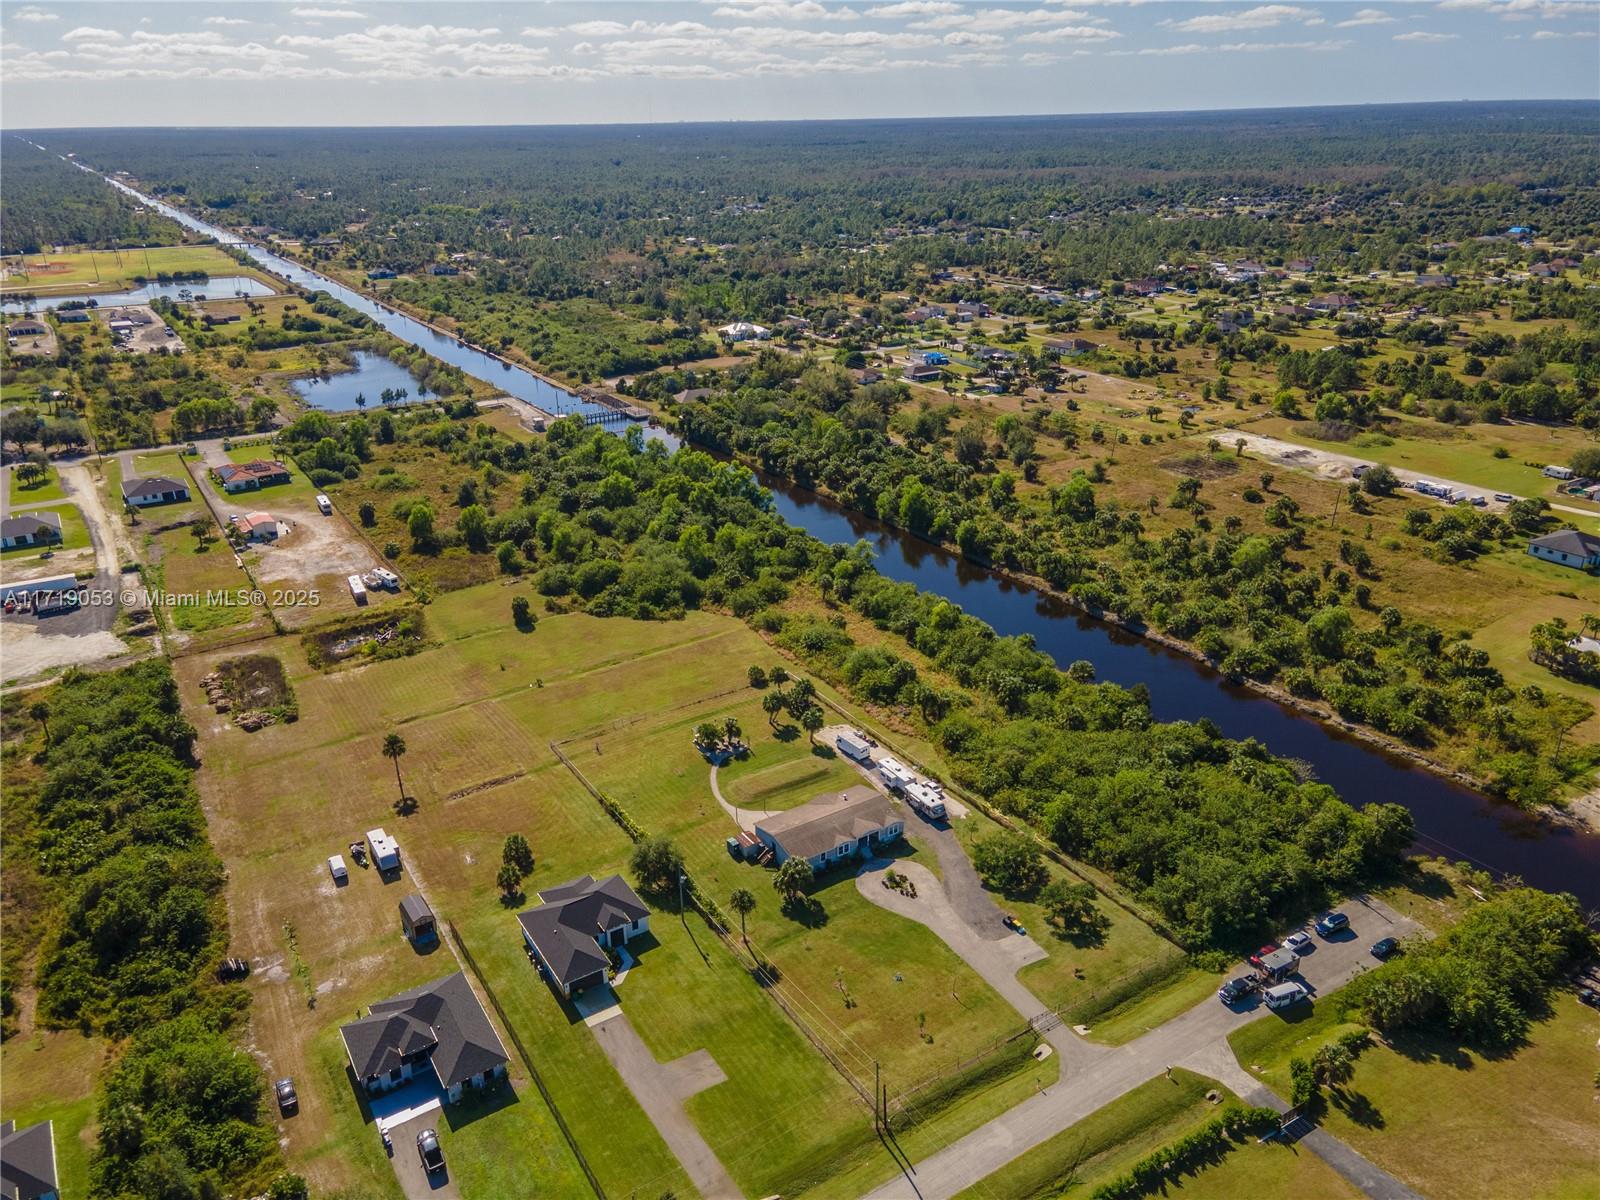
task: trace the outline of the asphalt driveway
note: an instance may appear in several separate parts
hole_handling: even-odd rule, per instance
[[[441,1134],[441,1145],[446,1157],[446,1169],[430,1174],[424,1170],[417,1147],[417,1137],[425,1129],[442,1130],[444,1126],[442,1110],[434,1109],[391,1128],[390,1134],[393,1145],[392,1165],[407,1200],[460,1200],[460,1191],[451,1175],[449,1162],[450,1146],[447,1135]]]

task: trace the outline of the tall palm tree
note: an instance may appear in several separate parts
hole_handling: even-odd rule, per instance
[[[392,760],[394,764],[401,800],[405,799],[404,787],[399,765],[399,760],[407,751],[407,746],[403,738],[398,733],[389,733],[385,738],[382,745],[382,752],[383,756]]]
[[[50,711],[49,705],[41,700],[31,705],[27,712],[30,717],[41,724],[47,745],[50,741],[50,734],[48,722]]]
[[[730,896],[730,907],[739,915],[741,924],[741,939],[748,945],[748,938],[745,931],[745,924],[746,916],[755,909],[757,903],[755,895],[749,889],[741,887],[735,889]]]

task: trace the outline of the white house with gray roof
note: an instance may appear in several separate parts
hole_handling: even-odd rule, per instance
[[[504,1075],[509,1056],[464,974],[460,971],[373,1004],[367,1016],[340,1027],[353,1075],[370,1095],[386,1092],[432,1071],[450,1102],[460,1101],[464,1088],[484,1086]]]
[[[804,857],[817,872],[852,855],[870,855],[875,847],[895,841],[903,835],[903,821],[887,798],[870,787],[856,785],[841,793],[820,796],[799,807],[765,818],[755,825],[754,834],[773,851],[776,862],[781,865],[788,857]]]
[[[1533,539],[1529,542],[1528,550],[1531,555],[1550,562],[1580,570],[1591,570],[1600,569],[1600,537],[1573,529],[1564,529]]]
[[[538,893],[543,904],[517,915],[526,944],[561,995],[569,998],[586,988],[605,984],[609,961],[605,949],[618,947],[649,930],[649,909],[619,874],[597,881],[586,875]]]

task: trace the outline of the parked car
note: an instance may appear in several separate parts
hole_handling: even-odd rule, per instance
[[[1395,954],[1399,946],[1398,939],[1391,937],[1385,937],[1374,943],[1370,949],[1370,953],[1375,957],[1381,960],[1385,960]]]
[[[1514,501],[1514,496],[1508,493],[1494,493],[1494,499],[1499,502],[1506,503],[1510,503]]]
[[[1252,976],[1241,976],[1226,982],[1218,991],[1218,998],[1222,1003],[1230,1005],[1236,1003],[1260,989],[1260,981]]]
[[[251,969],[248,960],[236,957],[229,957],[224,959],[217,969],[217,976],[220,981],[226,982],[247,977]]]
[[[1285,945],[1298,955],[1314,947],[1314,939],[1303,930],[1297,930],[1285,939]]]
[[[443,1170],[445,1165],[444,1157],[435,1130],[426,1129],[418,1135],[417,1144],[419,1156],[426,1172],[430,1173]]]
[[[287,1077],[277,1081],[274,1086],[276,1100],[281,1113],[286,1115],[298,1110],[298,1098],[292,1078]]]
[[[1334,934],[1349,929],[1349,918],[1344,913],[1335,911],[1324,914],[1315,924],[1315,930],[1317,934],[1325,938],[1330,937]]]
[[[1275,1010],[1285,1008],[1309,998],[1309,991],[1298,982],[1289,982],[1272,986],[1265,990],[1264,997],[1267,1008]]]
[[[1268,942],[1249,957],[1248,961],[1252,966],[1260,968],[1263,959],[1282,948],[1277,942]]]
[[[1470,502],[1473,506],[1480,507],[1486,507],[1488,502],[1484,496],[1480,495],[1474,495],[1470,498]]]
[[[1581,1003],[1595,1008],[1600,1009],[1600,993],[1591,988],[1586,987],[1578,990],[1577,997]]]

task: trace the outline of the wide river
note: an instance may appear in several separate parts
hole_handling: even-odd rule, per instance
[[[1162,720],[1212,719],[1230,738],[1256,738],[1277,754],[1302,759],[1352,804],[1380,801],[1402,804],[1414,814],[1420,849],[1516,876],[1547,890],[1574,892],[1588,909],[1600,907],[1600,836],[1531,816],[1461,787],[1228,681],[1195,661],[1072,611],[1052,598],[780,481],[765,480],[784,519],[827,542],[869,541],[882,574],[949,598],[1005,635],[1027,634],[1062,667],[1080,658],[1093,662],[1100,680],[1148,686],[1155,715]],[[373,318],[390,333],[543,410],[558,414],[593,411],[575,396],[517,366],[463,344],[348,287],[109,179],[144,204],[152,205],[186,227],[239,248],[270,273],[307,288],[324,291]]]

